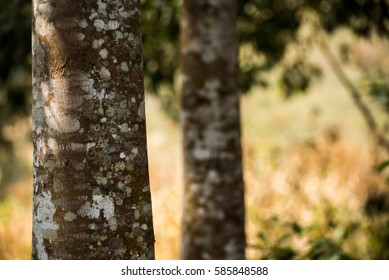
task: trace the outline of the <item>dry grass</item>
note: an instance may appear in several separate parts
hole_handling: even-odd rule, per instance
[[[30,189],[32,189],[32,179],[28,178],[19,181],[11,186],[9,191],[7,200],[3,202],[0,202],[0,259],[29,259],[31,254],[32,210],[32,201]]]
[[[345,135],[344,131],[356,130],[353,135],[364,129],[361,125],[356,127],[354,122],[346,125],[354,125],[348,130],[337,129],[333,126],[342,127],[342,122],[331,123],[325,113],[320,117],[326,124],[328,129],[317,119],[317,124],[313,124],[311,119],[304,117],[310,114],[310,103],[315,103],[316,97],[302,97],[298,104],[297,100],[287,103],[275,100],[266,100],[258,94],[245,97],[242,104],[244,115],[244,156],[247,214],[247,235],[250,246],[258,243],[258,235],[272,216],[278,216],[287,221],[298,221],[301,225],[321,224],[325,223],[328,208],[338,208],[342,221],[363,221],[362,209],[372,183],[371,172],[372,164],[367,137],[356,139]],[[148,142],[151,186],[152,190],[157,259],[179,259],[182,185],[181,149],[179,128],[163,114],[156,99],[148,97],[147,107],[148,125]],[[16,182],[10,189],[7,199],[0,203],[0,259],[30,259],[31,223],[31,178]],[[289,241],[296,249],[305,252],[308,247],[309,238],[297,238]],[[247,252],[249,259],[262,258],[260,250],[248,248]],[[366,256],[362,249],[354,248],[361,257]],[[361,235],[357,241],[366,244]],[[312,125],[320,126],[307,132]],[[351,104],[348,109],[353,113],[353,108]],[[299,114],[289,114],[298,110]],[[330,234],[323,228],[324,234]],[[267,106],[260,105],[267,101]],[[346,121],[352,117],[345,116]],[[274,232],[275,236],[282,232]]]

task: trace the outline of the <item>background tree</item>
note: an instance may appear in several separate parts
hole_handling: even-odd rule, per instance
[[[245,259],[245,225],[244,196],[241,159],[240,124],[240,114],[239,107],[240,93],[237,82],[237,63],[236,0],[211,1],[207,0],[185,0],[183,4],[181,23],[182,30],[181,53],[182,97],[181,98],[184,147],[184,178],[185,182],[183,224],[182,259]]]
[[[33,5],[33,126],[34,162],[33,259],[154,259],[154,242],[146,144],[140,5],[139,1],[122,0],[89,2],[81,1],[48,1],[34,0]]]

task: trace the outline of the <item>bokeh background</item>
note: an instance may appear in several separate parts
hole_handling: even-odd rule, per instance
[[[240,48],[240,82],[242,90],[241,111],[246,210],[247,255],[248,259],[389,259],[389,171],[388,152],[389,64],[389,44],[387,40],[389,27],[389,8],[387,1],[293,0],[268,1],[264,0],[239,1],[238,27]],[[179,91],[177,85],[179,46],[179,16],[181,0],[142,0],[148,149],[156,241],[156,259],[179,259],[183,183],[181,134],[179,123]],[[31,2],[27,0],[1,0],[0,5],[0,259],[31,259],[32,197],[31,88]]]

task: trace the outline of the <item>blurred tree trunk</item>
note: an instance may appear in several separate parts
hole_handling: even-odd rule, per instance
[[[184,178],[185,182],[183,224],[182,259],[245,259],[244,205],[244,190],[242,174],[240,130],[240,112],[239,108],[240,94],[237,83],[237,40],[235,23],[236,15],[236,0],[184,0],[182,16],[181,61],[182,89],[182,123],[184,139],[184,159],[185,165]]]
[[[140,0],[100,0],[96,1],[52,0],[33,0],[33,117],[34,173],[33,248],[32,259],[154,259],[154,241],[146,143],[140,8]]]

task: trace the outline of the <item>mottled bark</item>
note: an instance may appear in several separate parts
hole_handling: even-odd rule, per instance
[[[34,168],[33,259],[154,259],[154,241],[146,143],[140,9],[140,0],[99,0],[95,1],[55,0],[33,0],[33,122]]]
[[[237,82],[237,40],[235,24],[236,0],[184,0],[182,16],[181,64],[182,86],[182,123],[184,139],[184,161],[185,165],[184,178],[185,182],[184,199],[182,259],[245,259],[244,203],[244,193],[241,160],[240,123],[239,101],[240,97]]]

